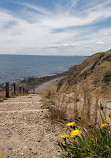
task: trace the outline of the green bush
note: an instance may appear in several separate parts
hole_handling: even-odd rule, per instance
[[[70,127],[70,134],[59,136],[63,138],[64,142],[59,142],[59,145],[63,151],[63,154],[59,156],[62,158],[111,158],[111,133],[110,126],[107,124],[102,124],[100,127],[100,125],[95,129],[91,127],[90,126],[90,130],[87,130],[87,129],[83,127],[81,130],[82,130],[82,134],[80,131],[75,125],[71,126]],[[76,134],[72,137],[71,138],[71,133],[74,133],[74,130]],[[111,118],[108,119],[111,120]],[[77,131],[78,129],[78,132],[75,131]]]

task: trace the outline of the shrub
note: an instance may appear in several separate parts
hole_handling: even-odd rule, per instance
[[[49,119],[53,121],[54,122],[61,122],[66,120],[66,118],[67,118],[65,109],[62,108],[61,110],[60,108],[56,106],[57,107],[51,108],[50,106],[49,111]]]
[[[63,151],[63,154],[59,156],[62,158],[111,158],[111,133],[110,126],[106,123],[100,126],[100,125],[95,129],[92,127],[90,127],[90,130],[87,129],[83,127],[82,127],[81,131],[75,124],[72,126],[70,126],[70,133],[65,135],[59,136],[63,138],[64,142],[65,143],[59,142],[59,145]],[[107,119],[111,120],[111,118],[109,118]]]
[[[107,73],[104,77],[102,81],[105,82],[109,83],[111,80],[111,72]]]
[[[42,104],[38,106],[43,109],[48,109],[49,110],[48,117],[51,121],[56,122],[60,122],[65,121],[67,117],[66,116],[66,109],[64,108],[59,108],[57,105],[49,103],[44,103],[46,104]]]
[[[0,97],[0,102],[3,102],[4,100],[4,99],[1,95]]]

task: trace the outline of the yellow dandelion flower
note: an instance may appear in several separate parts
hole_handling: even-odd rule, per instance
[[[76,123],[74,122],[70,122],[72,123],[67,123],[66,126],[72,126]]]
[[[107,119],[111,121],[111,117],[107,117]]]
[[[78,135],[82,133],[83,132],[78,129],[76,130],[71,131],[70,136],[72,138],[74,138]]]
[[[3,98],[1,98],[0,101],[3,101]]]
[[[64,139],[69,137],[69,135],[63,134],[65,135],[60,135],[60,137],[64,138]]]
[[[109,125],[105,124],[101,124],[102,129],[103,128],[105,128]]]
[[[54,107],[56,105],[51,105],[51,107]]]
[[[41,107],[44,105],[42,104],[40,105],[38,106]]]

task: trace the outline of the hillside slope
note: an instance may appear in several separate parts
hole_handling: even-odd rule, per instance
[[[72,73],[65,78],[59,82],[58,87],[58,91],[64,84],[65,88],[69,88],[76,84],[81,82],[82,81],[87,79],[91,81],[93,85],[97,86],[98,83],[101,83],[101,85],[105,85],[111,83],[111,50],[108,51],[99,53],[97,53],[87,58],[84,62],[79,65],[73,67],[73,69]]]

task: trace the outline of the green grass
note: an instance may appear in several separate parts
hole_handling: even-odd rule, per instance
[[[111,158],[111,130],[109,125],[107,124],[102,124],[100,127],[100,125],[95,129],[92,127],[90,127],[90,130],[85,129],[87,128],[82,127],[82,134],[78,135],[77,134],[74,138],[70,138],[70,134],[69,133],[69,138],[63,138],[63,142],[60,142],[59,145],[63,151],[62,155],[59,156],[62,158]],[[72,129],[71,127],[70,132]]]

